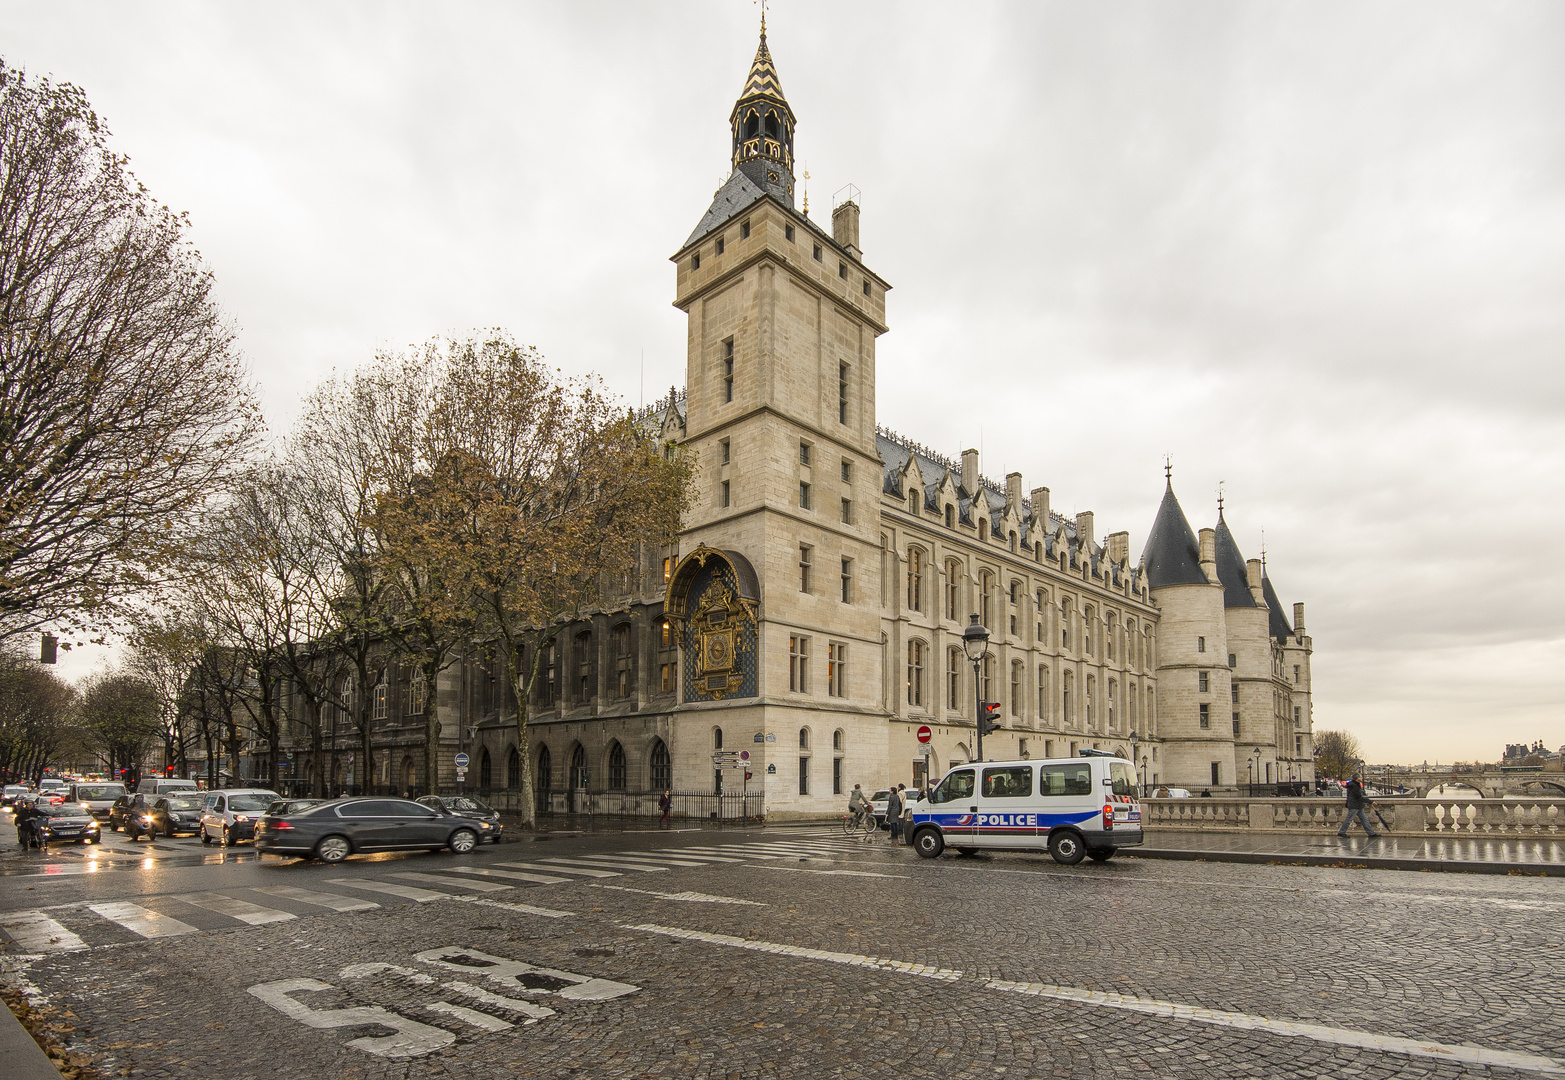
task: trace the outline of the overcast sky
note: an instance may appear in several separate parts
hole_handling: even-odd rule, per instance
[[[1193,528],[1213,525],[1218,482],[1226,484],[1228,521],[1247,558],[1261,555],[1285,604],[1303,600],[1315,646],[1316,727],[1352,730],[1373,762],[1497,758],[1505,742],[1565,743],[1565,597],[1560,556],[1565,515],[1565,4],[1547,3],[860,3],[781,0],[769,7],[769,44],[799,125],[796,146],[818,221],[845,183],[860,187],[865,262],[894,285],[878,353],[879,422],[951,456],[982,443],[984,473],[1050,486],[1056,511],[1096,510],[1099,535],[1127,528],[1139,553],[1162,493],[1164,453]],[[600,372],[633,403],[684,383],[684,331],[669,263],[729,171],[727,118],[756,48],[754,3],[85,3],[0,0],[0,50],[8,64],[81,85],[157,198],[186,212],[279,433],[323,373],[360,364],[374,349],[487,326],[505,326],[570,373]],[[92,651],[72,657],[66,675],[104,662]]]

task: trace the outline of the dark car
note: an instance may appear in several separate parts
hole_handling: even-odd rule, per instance
[[[40,799],[35,806],[41,816],[39,820],[46,841],[95,843],[101,841],[100,825],[91,813],[74,804],[49,804]]]
[[[280,799],[273,801],[267,809],[267,814],[277,816],[286,816],[297,813],[309,807],[318,805],[328,800],[317,798],[301,798],[297,799]]]
[[[4,786],[3,793],[0,797],[0,805],[13,806],[17,804],[19,800],[26,798],[30,793],[28,788],[24,785],[16,784],[9,784]]]
[[[328,801],[292,814],[281,815],[265,814],[255,826],[255,847],[260,852],[318,858],[329,863],[337,863],[350,854],[401,849],[449,849],[459,854],[472,851],[480,840],[481,823],[406,799],[361,797]]]
[[[148,815],[153,834],[161,833],[171,838],[179,833],[192,834],[198,833],[201,828],[201,816],[205,801],[196,793],[163,794],[153,802]]]
[[[129,793],[119,796],[110,807],[107,818],[107,827],[112,831],[118,830],[124,827],[130,812],[130,808],[135,796]]]
[[[473,819],[480,824],[480,838],[497,844],[501,842],[503,829],[498,810],[480,800],[464,796],[426,796],[416,800],[420,804],[436,809],[441,809],[456,816]]]

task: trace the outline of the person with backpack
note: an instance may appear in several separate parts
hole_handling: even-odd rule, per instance
[[[1376,838],[1380,835],[1373,830],[1368,815],[1372,803],[1366,796],[1361,776],[1356,772],[1346,786],[1346,803],[1347,813],[1338,832],[1338,838],[1347,838],[1349,828],[1356,818],[1370,838]]]

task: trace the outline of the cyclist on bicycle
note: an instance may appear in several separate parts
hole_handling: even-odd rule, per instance
[[[855,823],[862,822],[863,816],[873,811],[870,801],[863,792],[860,784],[855,784],[850,796],[848,807],[849,813],[854,816]]]

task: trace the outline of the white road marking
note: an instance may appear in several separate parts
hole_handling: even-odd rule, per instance
[[[531,882],[539,884],[553,884],[567,882],[566,878],[531,873],[472,867],[450,867],[448,872]]]
[[[247,992],[291,1018],[316,1029],[365,1026],[388,1027],[397,1033],[390,1036],[350,1040],[346,1045],[388,1058],[405,1058],[423,1056],[448,1046],[456,1041],[455,1035],[441,1028],[415,1022],[378,1006],[325,1010],[315,1010],[291,998],[290,994],[302,991],[331,990],[332,985],[312,979],[295,979],[251,986]]]
[[[419,902],[427,902],[451,898],[452,894],[377,881],[350,879],[328,879],[328,883],[370,891],[380,892]]]
[[[369,962],[350,965],[339,972],[339,977],[346,979],[355,979],[368,977],[386,971],[393,972],[418,985],[428,985],[436,982],[432,977],[412,969],[385,962]]]
[[[178,894],[174,897],[179,901],[233,918],[251,925],[262,925],[295,919],[294,914],[276,909],[263,907],[216,892],[203,892],[188,894]]]
[[[660,852],[638,852],[628,851],[619,854],[633,858],[656,859],[677,859],[692,860],[704,863],[726,863],[739,864],[745,860],[686,848],[677,848],[666,853]]]
[[[503,997],[467,983],[458,981],[443,984],[442,989],[454,991],[470,997],[483,1004],[508,1010],[530,1018],[525,1023],[533,1023],[540,1019],[555,1015],[555,1011],[529,1002]]]
[[[417,882],[468,889],[484,893],[513,890],[512,885],[481,881],[455,880],[437,874],[414,872],[397,872],[386,875],[395,878]]]
[[[910,875],[885,874],[863,871],[841,870],[824,870],[796,867],[770,866],[762,866],[757,869],[774,870],[788,872],[796,872],[829,876],[844,876],[907,879]]]
[[[906,974],[952,982],[962,979],[962,971],[886,959],[747,939],[724,935],[649,924],[624,926],[628,930],[646,932],[682,939],[749,950]]]
[[[737,851],[744,855],[744,861],[756,859],[767,860],[785,857],[781,855],[763,854],[755,851],[751,851],[741,846],[708,849],[704,848],[697,848],[679,849],[699,853],[710,851],[727,853]]]
[[[180,921],[134,904],[122,902],[88,905],[89,910],[145,938],[158,938],[175,936],[197,932],[197,928]]]
[[[348,912],[378,909],[380,905],[366,900],[329,893],[325,893],[288,886],[260,886],[251,888],[255,891],[341,912]]]
[[[516,903],[493,900],[481,897],[465,896],[452,896],[448,899],[513,911],[520,913],[552,918],[569,917],[572,913],[568,912]]]
[[[442,1001],[437,1001],[424,1006],[427,1011],[453,1016],[485,1031],[494,1032],[507,1030],[515,1026],[509,1022],[475,1010]]]
[[[0,917],[0,927],[24,953],[44,953],[77,950],[87,947],[80,937],[66,929],[63,925],[38,910],[14,912]]]
[[[630,892],[671,900],[754,906],[767,906],[763,903],[747,900],[722,897],[687,891],[673,894],[609,885],[593,885],[589,887]]]
[[[617,860],[612,864],[620,866],[624,869],[639,872],[666,872],[670,867],[650,864],[633,864],[624,860]],[[583,860],[576,858],[550,858],[543,861],[553,866],[559,864],[558,868],[563,872],[573,865],[583,865]],[[599,868],[602,864],[585,863],[586,866]],[[617,873],[609,876],[619,876]]]
[[[569,1000],[608,1000],[639,991],[639,987],[610,980],[581,975],[556,969],[544,968],[466,948],[453,946],[426,951],[415,955],[415,960],[472,976],[479,975],[502,988],[521,993],[550,993]],[[555,990],[544,990],[528,987],[520,980],[525,976],[540,976],[570,984]],[[462,963],[452,959],[462,957]]]
[[[638,864],[648,864],[659,867],[676,866],[696,868],[710,864],[694,859],[681,859],[676,856],[667,856],[655,854],[635,853],[627,853],[612,855],[583,855],[576,857],[580,861],[584,861],[591,865],[601,864],[634,866]]]
[[[595,878],[603,878],[621,876],[619,873],[595,868],[585,868],[535,863],[513,862],[495,863],[495,866],[515,868],[524,870],[545,871],[555,873],[564,873]]]
[[[1466,1045],[1379,1035],[1367,1032],[1210,1009],[1168,1001],[1045,984],[993,981],[986,983],[986,988],[1057,999],[1086,1005],[1122,1009],[1154,1015],[1245,1030],[1260,1031],[1279,1036],[1307,1038],[1314,1041],[1466,1064],[1517,1069],[1553,1075],[1565,1075],[1565,1063],[1550,1057]]]

